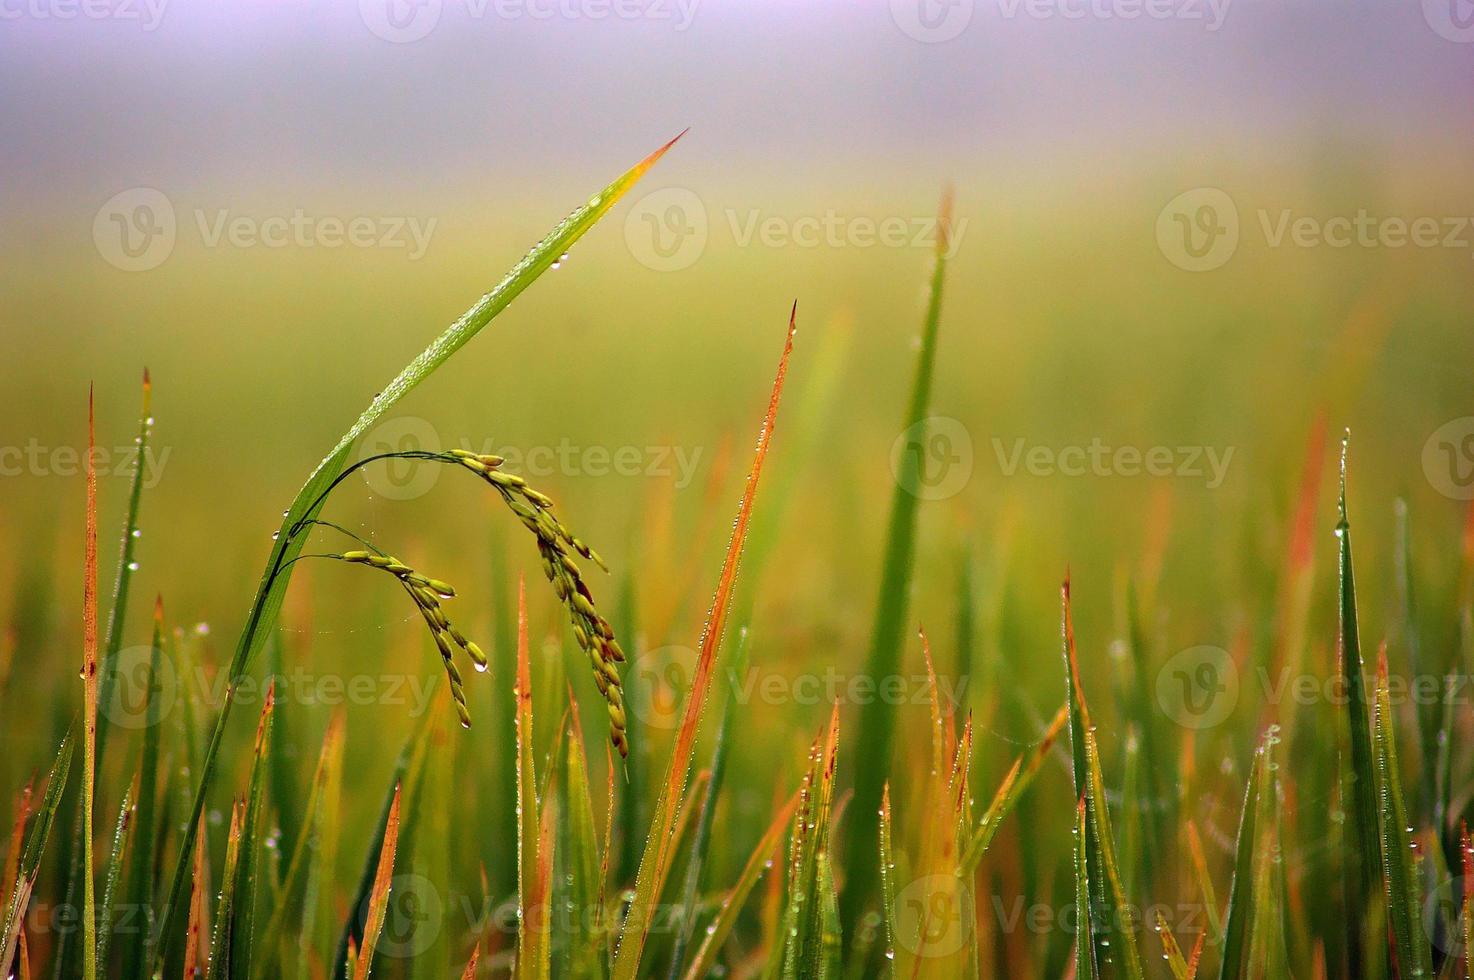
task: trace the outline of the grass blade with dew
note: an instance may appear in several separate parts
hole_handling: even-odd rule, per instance
[[[1126,907],[1111,831],[1101,769],[1088,710],[1081,685],[1072,619],[1070,582],[1067,577],[1062,586],[1062,630],[1069,713],[1069,726],[1075,791],[1086,806],[1085,849],[1088,870],[1091,948],[1094,954],[1093,971],[1115,973],[1102,968],[1114,965],[1117,935],[1126,974],[1133,979],[1142,977],[1142,967],[1135,939],[1128,920],[1122,918],[1120,910]]]
[[[98,704],[105,707],[113,704],[116,662],[123,640],[130,586],[137,564],[135,558],[137,542],[140,536],[138,516],[141,502],[146,459],[153,422],[151,411],[152,385],[149,373],[145,368],[142,381],[142,403],[126,513],[122,535],[112,603],[98,661]],[[74,964],[76,930],[64,930],[58,938],[57,962],[60,969],[68,971]],[[67,894],[74,898],[81,885],[83,847],[74,846],[71,853]],[[94,737],[95,771],[101,769],[111,725],[99,725]],[[79,812],[72,836],[80,842],[82,831],[82,816]]]
[[[122,878],[123,860],[130,836],[133,831],[133,810],[138,778],[125,793],[115,822],[111,848],[105,870],[103,895],[98,912],[99,929],[97,952],[97,962],[103,970],[107,970],[108,956],[113,930],[113,912],[118,886]],[[133,923],[134,919],[130,914],[128,922]]]
[[[6,901],[3,931],[0,935],[0,976],[7,976],[30,899],[34,889],[44,851],[67,780],[73,753],[72,735],[68,734],[63,740],[47,780],[45,792],[25,833],[14,884]]]
[[[825,733],[816,740],[810,754],[810,765],[800,796],[800,804],[790,843],[787,896],[782,933],[785,941],[782,958],[782,977],[786,980],[806,980],[819,972],[825,946],[819,863],[821,855],[828,851],[838,749],[839,715],[836,703]]]
[[[1268,796],[1272,772],[1270,767],[1274,733],[1270,731],[1256,749],[1246,789],[1236,843],[1233,875],[1224,930],[1219,977],[1223,980],[1238,980],[1247,975],[1251,945],[1250,927],[1255,910],[1254,880],[1261,805]]]
[[[312,473],[286,512],[228,669],[226,691],[233,691],[276,622],[291,575],[290,561],[302,554],[306,536],[291,534],[292,529],[318,516],[325,492],[341,474],[357,441],[408,393],[458,351],[566,253],[674,144],[675,138],[641,161],[567,216],[498,283],[419,354],[374,399]],[[198,825],[214,775],[218,753],[234,699],[229,695],[223,703],[202,765],[171,882],[160,913],[160,930],[167,940],[161,944],[160,957],[166,952],[169,919],[183,891]]]
[[[1462,906],[1459,918],[1460,928],[1459,933],[1463,948],[1464,973],[1466,980],[1474,980],[1474,843],[1471,838],[1466,824],[1460,827],[1460,851],[1462,874]]]
[[[1430,950],[1421,916],[1423,895],[1418,856],[1411,838],[1395,738],[1386,648],[1384,643],[1379,654],[1375,692],[1374,731],[1374,752],[1377,780],[1377,795],[1380,802],[1380,836],[1383,865],[1385,869],[1388,915],[1400,980],[1422,980],[1433,975]]]
[[[530,666],[525,581],[519,576],[517,610],[517,660],[514,693],[515,712],[518,834],[517,844],[518,890],[516,977],[540,979],[550,973],[545,920],[538,921],[536,910],[540,903],[538,892],[539,865],[541,854],[541,826],[535,769],[533,699]]]
[[[281,947],[286,938],[282,929],[288,920],[301,924],[306,920],[302,892],[307,872],[309,840],[314,847],[321,834],[319,823],[323,795],[334,790],[341,771],[344,742],[344,719],[341,712],[336,712],[329,722],[316,768],[301,814],[301,825],[304,831],[298,838],[281,881],[277,900],[260,944],[260,955],[254,962],[254,975],[262,980],[268,975],[286,976],[286,964]]]
[[[714,919],[706,928],[703,939],[684,975],[685,980],[700,980],[713,975],[717,968],[720,952],[736,923],[743,906],[765,870],[770,869],[772,856],[781,843],[783,831],[792,819],[800,801],[796,794],[782,806],[752,852],[733,886],[725,895]]]
[[[244,801],[238,800],[233,803],[221,880],[222,884],[218,898],[206,976],[208,980],[227,980],[231,977],[232,947],[235,941],[232,930],[235,922],[234,909],[242,844],[242,834],[246,805]]]
[[[1372,755],[1370,709],[1360,645],[1347,494],[1349,431],[1342,441],[1339,504],[1339,517],[1335,532],[1338,542],[1339,598],[1339,680],[1345,695],[1349,758],[1341,761],[1341,784],[1346,818],[1347,860],[1356,864],[1358,873],[1346,875],[1348,948],[1355,964],[1372,896],[1381,894],[1385,877],[1378,831],[1378,809],[1376,801],[1376,776]],[[1385,955],[1380,945],[1360,951],[1364,957],[1380,958]]]
[[[739,634],[739,640],[727,678],[726,693],[716,733],[709,778],[695,829],[682,892],[675,919],[679,927],[671,957],[668,980],[677,980],[681,973],[682,960],[695,927],[697,900],[711,838],[711,831],[718,799],[725,774],[732,717],[737,707],[737,679],[745,670],[747,655],[747,633],[744,628]]]
[[[387,819],[373,887],[369,897],[368,910],[356,966],[353,973],[353,980],[369,980],[375,950],[386,919],[400,825],[400,787],[396,785]]]
[[[137,570],[136,549],[140,535],[139,517],[147,457],[154,420],[152,414],[152,384],[149,372],[145,368],[142,380],[142,403],[127,505],[111,607],[103,638],[99,682],[99,704],[111,705],[116,682],[116,660],[122,646],[132,577]],[[96,751],[100,766],[109,729],[105,726],[98,731]]]
[[[97,481],[95,443],[95,420],[93,396],[89,388],[88,415],[88,451],[85,468],[86,488],[86,517],[83,601],[83,661],[82,676],[84,684],[84,764],[82,784],[84,904],[83,909],[83,980],[97,980],[97,932],[94,866],[94,826],[96,763],[96,744],[99,695],[98,684],[97,519]]]
[[[796,301],[791,311],[783,349],[724,562],[699,645],[700,649],[664,784],[657,799],[651,826],[637,876],[635,894],[624,921],[613,968],[613,980],[632,980],[637,974],[655,907],[664,886],[674,848],[673,833],[685,793],[695,738],[713,675],[761,474],[771,443],[796,330]]]
[[[568,720],[563,729],[562,749],[556,760],[557,786],[561,787],[565,803],[559,810],[558,843],[555,852],[562,873],[554,875],[565,904],[554,906],[574,910],[567,937],[565,961],[557,974],[575,979],[602,977],[604,965],[602,927],[599,910],[602,859],[595,819],[583,733],[573,692],[568,686]]]
[[[1076,926],[1074,931],[1075,973],[1076,980],[1093,980],[1097,975],[1092,940],[1092,933],[1088,925],[1088,911],[1092,906],[1088,849],[1088,824],[1085,799],[1083,795],[1078,799],[1074,833],[1075,837],[1074,857]]]
[[[899,674],[907,626],[911,573],[915,543],[922,457],[932,388],[950,233],[951,191],[946,192],[940,205],[929,293],[908,407],[903,422],[908,443],[903,447],[890,506],[883,565],[865,673],[875,680]],[[859,714],[855,757],[871,763],[856,767],[852,819],[847,831],[843,866],[848,876],[841,899],[841,919],[846,934],[855,935],[862,916],[873,903],[877,880],[874,858],[878,840],[878,814],[892,752],[896,722],[896,707],[879,698],[865,702]]]
[[[1126,975],[1133,980],[1143,980],[1144,973],[1130,911],[1131,906],[1124,889],[1109,812],[1109,805],[1103,783],[1102,769],[1094,730],[1087,728],[1085,732],[1087,762],[1091,789],[1087,801],[1096,830],[1100,859],[1098,874],[1103,872],[1107,889],[1108,904],[1106,910],[1110,922],[1121,926],[1116,932],[1120,937],[1120,950]],[[1114,963],[1113,954],[1107,958],[1108,963]]]
[[[122,980],[142,980],[149,968],[154,884],[157,876],[155,843],[161,820],[158,794],[163,706],[155,691],[155,680],[159,675],[164,642],[162,597],[156,597],[150,653],[144,676],[146,698],[142,754],[135,818],[135,843],[129,854],[127,877],[128,906],[149,928],[137,928],[127,934],[123,947]]]
[[[275,680],[268,684],[255,736],[252,767],[245,797],[233,916],[230,977],[250,977],[253,954],[256,947],[256,917],[259,893],[267,875],[264,871],[266,802],[276,700]]]
[[[896,870],[894,840],[894,826],[889,781],[883,787],[879,824],[878,855],[879,859],[880,891],[882,899],[881,927],[885,940],[885,957],[889,965],[889,972],[892,977],[909,976],[911,970],[902,971],[900,958],[904,950],[897,945],[897,927],[895,915],[898,893],[896,885]],[[909,949],[904,949],[905,954],[909,956]]]
[[[1175,980],[1190,980],[1188,963],[1171,929],[1164,912],[1159,908],[1156,912],[1154,925],[1163,947],[1163,955]]]

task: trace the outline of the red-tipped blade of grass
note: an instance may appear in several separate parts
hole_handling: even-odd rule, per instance
[[[188,980],[203,976],[207,965],[204,958],[207,954],[205,937],[209,930],[208,919],[208,903],[210,891],[209,870],[205,847],[201,846],[193,856],[192,890],[188,921],[183,977]],[[200,834],[204,837],[204,828],[200,827]]]
[[[396,785],[379,857],[378,867],[370,896],[363,934],[363,938],[354,975],[354,980],[369,980],[375,948],[386,918],[400,827],[400,787]]]
[[[1091,931],[1082,920],[1087,918],[1078,911],[1091,909],[1091,891],[1088,853],[1088,824],[1085,799],[1083,795],[1078,798],[1075,826],[1074,868],[1075,872],[1075,898],[1077,914],[1077,925],[1075,929],[1075,980],[1093,980],[1097,975],[1093,949]]]
[[[88,419],[88,451],[85,465],[86,485],[86,528],[83,603],[83,673],[85,701],[84,716],[84,765],[82,789],[84,866],[83,953],[84,980],[95,980],[97,973],[97,948],[93,841],[94,837],[94,800],[98,703],[97,515],[97,484],[93,393],[89,388]]]
[[[27,824],[32,810],[35,781],[34,777],[27,783],[18,796],[15,810],[16,816],[3,869],[0,873],[0,897],[7,897],[13,894],[18,876],[20,858]]]
[[[1462,875],[1462,907],[1460,917],[1460,929],[1463,942],[1463,955],[1466,980],[1474,980],[1474,842],[1471,838],[1467,824],[1463,823],[1460,829],[1460,844]]]
[[[637,878],[635,896],[625,920],[612,972],[615,980],[634,980],[651,924],[653,906],[657,902],[669,869],[673,832],[687,782],[696,733],[705,705],[752,511],[759,481],[770,446],[796,331],[796,302],[790,315],[785,341],[728,549],[702,635],[698,657],[664,785],[659,795]]]
[[[231,973],[232,947],[240,938],[233,936],[235,891],[242,845],[242,833],[246,812],[246,801],[238,799],[233,804],[227,839],[225,857],[210,949],[207,980],[229,980]]]
[[[287,973],[286,959],[290,945],[282,931],[288,921],[303,924],[308,915],[303,907],[305,882],[309,861],[309,852],[319,850],[325,795],[336,793],[337,782],[341,775],[344,740],[344,715],[341,708],[330,717],[314,774],[302,812],[302,825],[310,831],[299,836],[282,879],[277,898],[261,944],[261,955],[256,964],[256,976],[263,977],[272,972]],[[310,938],[304,925],[304,940]]]
[[[480,954],[480,942],[479,941],[472,948],[470,956],[462,976],[462,980],[475,980]]]
[[[67,780],[73,753],[72,733],[69,733],[63,740],[48,778],[42,801],[25,833],[14,885],[6,902],[3,930],[0,934],[0,977],[7,974],[39,871],[41,860]]]
[[[1154,925],[1162,945],[1164,958],[1173,974],[1175,980],[1188,980],[1188,964],[1178,943],[1172,933],[1164,912],[1159,909],[1156,912]]]

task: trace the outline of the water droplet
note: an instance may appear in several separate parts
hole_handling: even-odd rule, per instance
[[[487,672],[489,668],[489,664],[483,663],[475,663],[475,670],[479,673],[483,673]]]

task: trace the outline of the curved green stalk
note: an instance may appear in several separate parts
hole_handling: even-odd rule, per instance
[[[170,943],[169,922],[189,875],[190,860],[225,730],[239,684],[278,617],[291,574],[281,570],[302,551],[305,536],[286,533],[305,521],[315,519],[322,505],[323,494],[343,472],[354,444],[394,405],[462,347],[558,260],[614,205],[675,142],[674,138],[599,192],[565,218],[497,284],[418,355],[375,398],[313,472],[288,508],[230,663],[224,701],[208,745],[178,853],[169,891],[158,920],[160,965]]]

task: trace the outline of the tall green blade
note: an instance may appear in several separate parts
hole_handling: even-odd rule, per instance
[[[146,696],[144,738],[140,767],[140,777],[135,817],[135,843],[130,853],[127,875],[128,905],[140,925],[128,934],[123,949],[122,976],[125,980],[140,980],[148,972],[155,876],[155,842],[160,824],[158,790],[163,706],[155,695],[154,683],[160,672],[160,662],[163,655],[163,609],[160,597],[156,600],[150,656],[144,677]]]
[[[1380,802],[1381,854],[1385,870],[1388,917],[1394,944],[1399,977],[1403,980],[1420,980],[1432,976],[1431,954],[1422,918],[1423,892],[1416,853],[1413,846],[1401,781],[1389,688],[1385,647],[1380,657],[1376,690],[1374,740],[1378,798]]]
[[[1354,958],[1361,943],[1370,897],[1381,892],[1384,873],[1378,830],[1378,811],[1369,718],[1369,699],[1366,687],[1359,637],[1351,541],[1347,502],[1347,478],[1349,433],[1342,443],[1339,519],[1336,529],[1338,541],[1340,648],[1340,680],[1345,696],[1349,742],[1348,758],[1341,761],[1342,804],[1346,811],[1346,840],[1355,850],[1346,850],[1347,864],[1355,864],[1358,872],[1346,874],[1348,951]],[[1382,949],[1375,947],[1361,951],[1367,957],[1383,957]]]
[[[1256,750],[1248,781],[1237,838],[1233,878],[1224,933],[1220,980],[1238,980],[1247,973],[1251,943],[1250,926],[1254,916],[1254,894],[1255,856],[1261,804],[1267,796],[1271,771],[1270,766],[1271,732]]]
[[[907,622],[911,576],[927,429],[946,267],[951,194],[942,202],[926,311],[909,403],[903,422],[905,440],[891,500],[883,565],[865,673],[874,680],[899,675]],[[896,722],[896,706],[875,698],[861,706],[855,757],[869,763],[857,767],[843,866],[848,876],[841,899],[841,920],[845,935],[855,935],[863,915],[874,905],[878,880],[874,857],[878,846],[878,815],[892,752]]]

